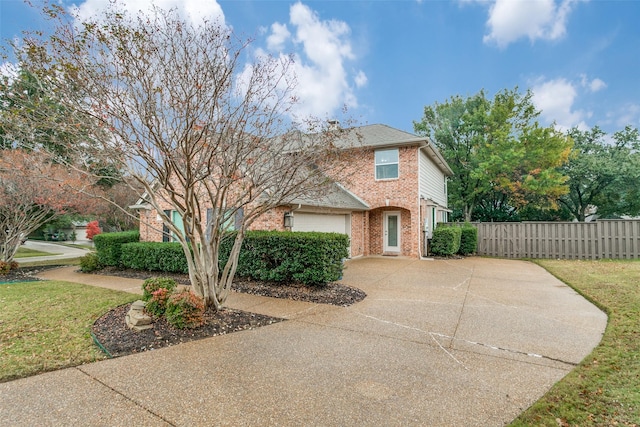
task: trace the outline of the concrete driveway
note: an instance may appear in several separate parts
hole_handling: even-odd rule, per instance
[[[572,369],[599,342],[606,325],[606,315],[535,264],[518,261],[477,258],[446,261],[376,258],[350,260],[343,282],[364,289],[369,295],[363,302],[344,308],[233,294],[229,305],[265,314],[285,316],[290,320],[256,329],[45,374],[0,385],[0,425],[56,425],[297,426],[453,426],[500,426],[512,420]]]

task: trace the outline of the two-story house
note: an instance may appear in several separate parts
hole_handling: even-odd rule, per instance
[[[334,143],[343,150],[355,150],[356,155],[346,156],[349,160],[347,180],[335,183],[331,193],[319,199],[296,199],[265,214],[252,224],[251,229],[266,230],[318,231],[346,233],[351,239],[350,257],[373,255],[398,255],[416,257],[424,255],[424,243],[438,222],[447,221],[447,177],[453,175],[450,167],[429,139],[379,124],[357,127]],[[162,241],[162,234],[147,226],[141,218],[141,241]]]

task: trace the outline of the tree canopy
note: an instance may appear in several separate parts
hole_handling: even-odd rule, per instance
[[[575,143],[568,161],[561,169],[568,179],[569,192],[558,200],[578,221],[584,221],[591,214],[596,214],[600,217],[606,217],[626,215],[637,216],[640,212],[640,140],[638,129],[629,126],[608,138],[606,133],[596,126],[589,130],[571,129],[568,133]]]
[[[451,167],[454,173],[448,188],[450,205],[456,214],[468,221],[478,219],[474,212],[497,214],[507,219],[521,209],[534,206],[543,209],[557,208],[557,199],[568,191],[565,177],[558,168],[567,161],[572,144],[571,139],[552,127],[542,127],[537,120],[539,113],[532,104],[530,91],[522,95],[517,89],[498,92],[492,100],[487,98],[484,91],[466,98],[455,96],[444,102],[425,107],[422,121],[413,123],[416,133],[429,137],[438,148]]]
[[[130,15],[117,9],[117,1],[101,15],[83,22],[71,20],[63,10],[55,6],[46,13],[55,20],[55,34],[47,40],[27,39],[15,50],[22,68],[34,76],[65,111],[65,121],[60,125],[54,112],[38,119],[53,127],[70,131],[83,142],[64,146],[78,153],[74,158],[115,166],[127,174],[143,192],[140,196],[157,212],[163,223],[180,242],[187,258],[192,288],[210,306],[221,308],[229,292],[245,230],[262,214],[297,197],[312,197],[330,189],[329,176],[336,176],[338,170],[321,172],[313,163],[335,159],[333,139],[339,137],[339,131],[327,132],[327,121],[310,118],[291,119],[292,108],[298,102],[294,93],[295,79],[290,70],[293,59],[285,56],[275,57],[249,52],[250,41],[240,40],[224,25],[203,20],[198,25],[181,19],[176,12],[155,8],[152,12]],[[11,139],[21,141],[36,124],[35,115],[21,114],[19,104],[12,111]],[[236,218],[237,231],[229,260],[223,267],[218,264],[220,243],[225,236],[229,218]],[[89,163],[83,162],[83,171],[92,173]],[[160,228],[154,215],[150,225]],[[248,58],[253,58],[247,65],[242,62]]]
[[[20,149],[0,150],[0,260],[10,264],[18,249],[23,238],[46,222],[66,213],[92,210],[95,199],[84,196],[80,190],[86,186],[86,181],[82,175],[58,164],[51,163],[47,157],[37,152],[30,152]]]

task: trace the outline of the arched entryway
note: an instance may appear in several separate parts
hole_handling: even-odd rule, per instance
[[[399,207],[390,206],[381,208],[374,209],[369,212],[369,246],[371,255],[412,255],[412,250],[414,237],[412,231],[412,216],[409,210]]]

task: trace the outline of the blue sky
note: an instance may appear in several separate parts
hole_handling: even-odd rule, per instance
[[[301,111],[323,117],[337,115],[344,104],[348,106],[348,114],[362,124],[383,123],[412,133],[414,121],[420,120],[424,106],[443,101],[454,95],[470,96],[483,89],[490,96],[505,88],[531,89],[543,124],[555,123],[561,130],[576,126],[585,129],[597,125],[610,133],[629,125],[640,128],[640,1],[565,0],[429,1],[259,1],[157,0],[156,5],[177,7],[188,20],[204,16],[220,18],[238,34],[255,37],[251,52],[267,51],[274,54],[295,54],[301,101]],[[20,0],[0,0],[0,36],[3,41],[19,35],[21,30],[41,28],[44,22]],[[92,15],[110,0],[87,0],[75,3],[83,16]],[[127,0],[130,10],[146,9],[152,0]]]

